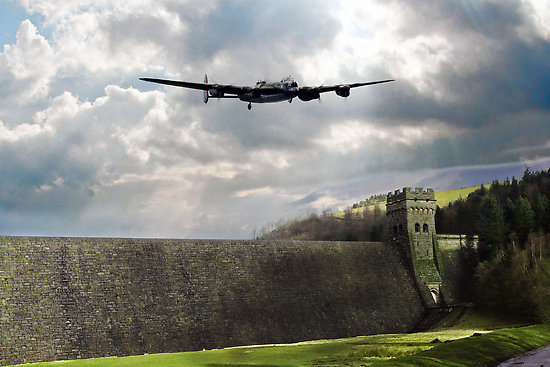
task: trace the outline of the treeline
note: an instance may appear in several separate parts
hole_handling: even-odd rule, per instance
[[[435,219],[437,232],[448,234],[479,234],[479,247],[478,252],[481,261],[489,260],[502,250],[507,250],[508,246],[518,249],[523,249],[527,246],[529,234],[538,232],[545,233],[550,233],[550,170],[533,172],[527,167],[520,182],[516,178],[508,179],[503,182],[494,181],[488,189],[484,186],[472,193],[465,199],[458,200],[444,208],[438,208]]]
[[[373,241],[380,242],[388,239],[385,213],[377,206],[373,207],[366,207],[362,210],[357,210],[347,209],[344,213],[343,219],[336,217],[329,211],[325,211],[320,215],[314,213],[304,219],[287,221],[286,223],[281,223],[272,231],[261,230],[260,239],[282,239],[305,240],[336,241]]]
[[[478,308],[502,315],[511,315],[519,319],[532,322],[550,322],[550,234],[531,233],[529,241],[533,246],[528,246],[522,249],[510,247],[497,253],[490,259],[478,264],[475,274],[473,285],[471,289],[471,300]]]
[[[368,199],[362,200],[357,203],[354,203],[351,208],[355,209],[363,207],[374,206],[378,205],[380,203],[385,203],[387,196],[386,194],[379,194],[377,195],[371,195]]]
[[[472,300],[477,307],[497,313],[517,316],[525,320],[537,322],[550,322],[550,170],[533,172],[526,169],[520,181],[514,178],[501,182],[495,181],[487,188],[483,186],[463,200],[459,200],[436,212],[436,230],[440,233],[462,233],[479,235],[478,254],[479,263],[476,269],[471,294]]]

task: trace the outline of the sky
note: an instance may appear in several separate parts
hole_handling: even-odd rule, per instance
[[[405,187],[429,187],[439,190],[466,187],[522,175],[526,167],[543,171],[550,168],[550,2],[535,0],[447,0],[271,1],[81,0],[0,0],[0,235],[209,238],[246,239],[280,221],[329,210],[342,210],[365,198]],[[324,93],[319,101],[254,105],[250,112],[240,100],[211,100],[204,105],[201,92],[143,82],[140,76],[202,82],[205,73],[215,83],[251,85],[258,80],[277,80],[290,75],[301,85],[323,85],[393,79],[392,83],[357,88],[345,99],[333,93]]]

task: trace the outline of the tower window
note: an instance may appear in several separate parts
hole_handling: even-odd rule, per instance
[[[428,224],[423,224],[423,231],[424,233],[428,233],[429,231],[429,229]]]
[[[399,224],[399,234],[403,234],[403,228],[402,224]]]
[[[420,232],[420,225],[421,224],[417,223],[415,225],[415,232]]]

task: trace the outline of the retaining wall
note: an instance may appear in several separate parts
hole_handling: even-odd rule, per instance
[[[378,243],[320,242],[206,241],[146,239],[0,237],[0,365],[39,361],[194,350],[253,344],[276,343],[381,333],[405,332],[411,330],[423,315],[424,309],[408,267],[393,245]]]

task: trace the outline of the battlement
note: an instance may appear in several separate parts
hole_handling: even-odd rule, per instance
[[[424,192],[424,188],[416,188],[413,190],[409,187],[405,187],[401,190],[395,190],[393,193],[389,192],[387,196],[387,205],[389,205],[400,202],[404,200],[413,200],[417,201],[422,200],[427,201],[436,201],[435,196],[435,191],[431,188],[427,188]]]

